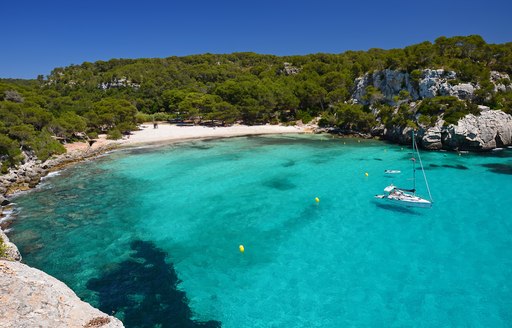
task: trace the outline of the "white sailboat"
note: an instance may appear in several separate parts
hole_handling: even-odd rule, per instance
[[[413,163],[413,189],[406,189],[395,186],[392,184],[388,186],[384,189],[385,194],[381,195],[377,195],[374,197],[385,200],[397,205],[416,207],[428,208],[432,207],[433,202],[425,172],[423,169],[421,158],[415,141],[414,134],[414,129],[412,132],[412,152],[413,156],[411,159]],[[415,195],[416,189],[416,160],[415,155],[417,155],[420,163],[421,169],[429,196],[428,200]]]

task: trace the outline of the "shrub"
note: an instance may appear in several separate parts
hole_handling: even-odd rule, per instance
[[[157,121],[167,121],[171,119],[173,117],[170,114],[162,112],[157,112],[152,115],[152,120]]]
[[[335,126],[337,121],[336,116],[330,113],[324,113],[318,123],[319,126],[322,127],[326,127]]]
[[[90,139],[94,139],[98,138],[98,133],[95,131],[90,131],[92,132],[88,132],[87,135]]]
[[[38,133],[36,137],[32,139],[27,142],[27,146],[34,151],[36,155],[40,160],[44,161],[53,155],[62,154],[66,152],[65,148],[56,140],[51,136],[49,132],[43,131]]]
[[[420,80],[422,76],[422,71],[418,69],[414,70],[413,70],[410,74],[411,81],[416,85],[418,85]]]
[[[430,121],[431,121],[430,116],[424,115],[420,115],[418,119],[418,123],[424,125],[429,125]]]
[[[138,124],[141,124],[146,122],[150,122],[153,120],[153,116],[149,114],[138,112],[135,117]]]
[[[453,112],[448,113],[443,117],[444,121],[445,119],[444,126],[448,126],[450,124],[454,124],[456,125],[460,119],[462,119],[466,114],[462,112],[455,111]]]
[[[342,104],[337,104],[335,107],[338,119],[338,126],[343,129],[354,130],[366,132],[370,131],[371,127],[375,124],[375,118],[372,113],[367,112],[362,105]]]
[[[0,134],[0,158],[2,158],[2,171],[3,173],[7,172],[8,167],[16,164],[22,159],[19,143],[15,140],[10,139],[7,135]]]
[[[110,129],[112,130],[108,131],[107,138],[113,140],[117,140],[122,138],[122,134],[119,130],[115,128],[116,129]]]
[[[309,123],[313,118],[312,117],[308,112],[299,110],[296,115],[297,119],[302,121],[305,124]]]

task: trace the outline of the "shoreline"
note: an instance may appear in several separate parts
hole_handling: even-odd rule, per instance
[[[0,255],[0,262],[6,260],[5,264],[0,263],[1,268],[8,267],[10,263],[19,264],[23,270],[37,270],[22,264],[22,257],[16,245],[10,241],[6,233],[11,225],[16,219],[13,208],[15,204],[11,203],[9,199],[19,193],[35,189],[48,175],[71,165],[96,158],[111,151],[135,147],[156,146],[185,141],[196,140],[214,139],[271,134],[294,134],[315,133],[316,126],[282,126],[276,125],[216,127],[190,126],[178,126],[165,123],[154,127],[148,124],[141,125],[140,130],[135,131],[119,140],[107,140],[103,134],[91,144],[87,142],[77,142],[65,145],[66,153],[51,158],[44,162],[37,160],[29,159],[15,169],[11,169],[8,173],[0,176],[0,244],[3,248],[4,256]],[[88,322],[93,323],[100,319],[110,327],[123,327],[122,323],[116,318],[107,315],[92,307],[87,303],[83,302],[63,283],[53,277],[41,272],[43,278],[37,279],[52,279],[64,286],[63,291],[59,290],[56,294],[60,295],[59,300],[64,299],[62,295],[70,293],[70,302],[74,302],[72,308],[77,304],[85,306],[97,316]],[[26,282],[19,276],[7,285],[18,283],[22,285]],[[21,295],[19,301],[22,306],[26,306],[25,295]],[[42,304],[47,304],[49,300],[41,299]],[[19,315],[18,311],[14,309],[14,316]],[[36,292],[40,292],[42,288],[38,287]],[[79,318],[83,321],[87,319]]]
[[[273,134],[297,134],[314,133],[317,127],[312,125],[304,126],[261,125],[257,126],[235,125],[227,127],[179,126],[167,123],[160,123],[157,128],[153,128],[148,122],[139,126],[139,130],[132,132],[121,139],[115,140],[106,139],[106,135],[101,135],[90,145],[86,142],[77,142],[65,144],[66,153],[52,157],[44,162],[37,160],[30,160],[5,174],[0,176],[0,195],[5,198],[0,200],[0,204],[4,205],[6,200],[19,192],[30,190],[40,183],[41,179],[45,177],[50,173],[61,169],[69,165],[87,160],[93,159],[110,151],[123,148],[166,145],[176,142],[212,139]]]
[[[134,131],[129,135],[118,141],[113,141],[122,147],[128,147],[146,145],[171,143],[177,141],[212,139],[258,135],[273,134],[293,134],[314,133],[317,127],[312,125],[297,125],[293,126],[273,125],[259,125],[255,126],[239,125],[234,125],[226,127],[212,127],[193,125],[195,126],[180,126],[168,123],[158,124],[156,128],[152,127],[150,123],[140,124],[140,130]]]
[[[287,134],[297,134],[316,133],[317,125],[297,125],[293,126],[273,125],[259,125],[255,126],[237,125],[226,127],[186,126],[179,126],[167,123],[159,123],[155,128],[152,123],[144,123],[139,126],[139,130],[133,131],[119,140],[108,140],[105,135],[99,135],[92,144],[85,142],[77,142],[65,144],[66,153],[52,157],[44,162],[37,160],[28,160],[14,169],[9,170],[7,174],[0,175],[0,231],[5,233],[12,223],[13,219],[3,214],[4,210],[11,206],[10,199],[20,193],[34,189],[50,174],[71,165],[88,160],[92,160],[109,152],[121,149],[140,147],[162,146],[179,142],[249,136]]]
[[[15,220],[13,206],[10,199],[20,193],[34,189],[50,174],[72,165],[97,158],[111,151],[137,147],[161,146],[179,142],[249,136],[285,134],[297,134],[316,133],[317,125],[297,125],[293,126],[271,125],[260,125],[256,126],[236,125],[226,127],[180,126],[167,123],[159,123],[155,129],[152,122],[139,125],[139,130],[135,131],[119,140],[112,140],[106,139],[106,135],[100,135],[91,145],[87,142],[76,142],[64,145],[66,153],[52,157],[44,162],[37,160],[28,160],[15,169],[11,169],[8,173],[0,176],[0,238],[8,247],[12,260],[21,261],[21,255],[15,245],[10,242],[6,234]]]

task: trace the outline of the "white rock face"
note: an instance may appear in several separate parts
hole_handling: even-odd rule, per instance
[[[362,77],[355,79],[356,88],[353,94],[352,98],[356,100],[356,102],[366,104],[366,100],[363,99],[366,93],[366,89],[368,86],[372,86],[381,91],[385,99],[390,102],[394,102],[393,98],[402,90],[408,91],[412,99],[418,99],[418,92],[413,86],[410,80],[409,74],[399,71],[387,69],[383,71],[377,71],[372,74],[366,74]]]
[[[412,86],[410,79],[409,74],[403,72],[386,69],[386,70],[379,72],[373,73],[374,86],[382,92],[386,99],[390,99],[390,100],[402,90],[404,89],[409,92],[413,99],[417,99],[417,94],[416,90]]]
[[[469,83],[461,83],[454,86],[449,89],[450,95],[458,97],[460,99],[471,99],[474,93],[477,89],[473,84]]]
[[[454,81],[457,77],[455,72],[442,69],[432,70],[434,69],[426,69],[422,71],[421,78],[417,81],[413,81],[409,74],[404,72],[386,69],[382,71],[377,71],[371,74],[367,74],[355,80],[356,88],[352,97],[357,103],[368,104],[364,98],[367,86],[372,86],[381,91],[384,97],[389,103],[394,104],[394,97],[398,95],[400,91],[405,90],[409,93],[412,100],[431,98],[438,96],[455,96],[461,99],[471,99],[475,91],[479,88],[478,85],[470,83],[460,83],[453,85],[449,82]]]
[[[284,68],[280,71],[286,75],[294,75],[298,74],[301,70],[300,68],[293,66],[291,63],[285,62],[284,61],[283,66]]]
[[[54,328],[65,327],[102,327],[106,328],[123,327],[121,321],[94,308],[90,305],[80,300],[72,290],[60,281],[39,270],[27,266],[21,263],[0,260],[0,327],[4,328],[39,327],[50,327]]]
[[[432,150],[438,150],[443,148],[442,141],[442,127],[443,121],[441,120],[437,122],[437,124],[433,127],[431,127],[426,130],[421,138],[421,143],[425,149]]]
[[[497,92],[503,92],[512,90],[512,86],[509,75],[505,73],[501,73],[496,71],[491,71],[490,81],[494,84],[494,91]],[[508,82],[509,83],[504,83],[504,82]]]
[[[113,88],[120,88],[129,87],[135,89],[139,89],[141,84],[135,83],[125,77],[120,77],[122,78],[114,78],[112,81],[100,83],[98,86],[99,89],[105,90]]]
[[[422,77],[419,82],[419,97],[423,99],[424,98],[432,98],[437,96],[450,95],[450,91],[451,87],[447,81],[452,80],[456,78],[455,72],[447,71],[441,69],[435,70],[427,69],[422,72]]]
[[[490,110],[482,112],[480,116],[476,116],[471,114],[467,115],[459,121],[457,125],[450,125],[443,134],[443,144],[452,149],[456,148],[470,150],[488,150],[512,144],[512,116],[499,110]]]
[[[498,110],[488,110],[483,112],[478,116],[471,114],[467,115],[459,121],[457,125],[443,126],[444,122],[441,118],[433,127],[422,127],[418,132],[419,143],[423,148],[431,150],[449,149],[456,150],[485,151],[512,145],[512,115],[503,112]],[[392,140],[404,144],[410,143],[410,128],[404,127],[394,126],[390,128],[384,128],[384,132],[380,134],[385,136],[388,140]]]

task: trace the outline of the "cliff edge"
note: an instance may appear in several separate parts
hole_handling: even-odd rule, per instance
[[[0,327],[4,328],[39,327],[103,327],[107,328],[124,327],[120,320],[104,313],[85,302],[81,301],[75,293],[61,281],[41,271],[18,262],[0,260]]]

